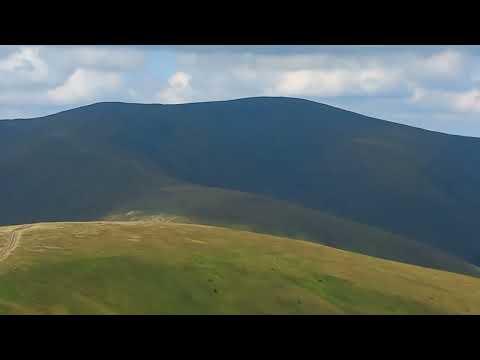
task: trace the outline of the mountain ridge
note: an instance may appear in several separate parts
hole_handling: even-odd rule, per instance
[[[0,165],[4,171],[0,179],[0,187],[4,192],[3,202],[0,206],[0,223],[27,223],[44,216],[80,219],[87,214],[105,215],[143,192],[153,192],[171,182],[257,194],[330,214],[421,242],[478,264],[480,260],[480,246],[474,237],[477,230],[475,214],[480,208],[480,197],[476,186],[480,180],[480,172],[474,165],[480,163],[480,139],[429,131],[369,117],[304,99],[262,97],[203,103],[167,105],[116,103],[107,102],[94,104],[35,119],[0,122]]]
[[[271,99],[284,100],[303,101],[327,107],[354,115],[363,117],[377,121],[385,122],[391,124],[423,131],[431,133],[439,134],[470,139],[480,139],[479,137],[455,134],[448,133],[400,123],[367,115],[362,113],[321,102],[297,97],[283,96],[253,96],[249,97],[244,97],[221,100],[204,101],[180,103],[149,103],[137,102],[115,101],[100,101],[74,107],[64,110],[37,117],[22,118],[0,119],[0,121],[24,121],[42,119],[48,118],[57,115],[83,109],[106,105],[122,105],[155,106],[163,106],[167,107],[172,106],[177,106],[203,104],[225,103],[247,101],[259,99]]]

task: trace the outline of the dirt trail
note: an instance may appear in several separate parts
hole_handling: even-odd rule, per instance
[[[21,232],[26,229],[33,226],[34,225],[23,225],[14,229],[11,233],[6,245],[1,249],[0,250],[0,262],[2,262],[6,260],[13,252],[17,247],[21,236]]]

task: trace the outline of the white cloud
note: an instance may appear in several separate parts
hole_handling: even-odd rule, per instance
[[[126,70],[140,66],[144,61],[144,54],[138,50],[122,47],[104,47],[82,46],[66,47],[66,55],[74,60],[77,66],[99,69]]]
[[[82,101],[94,100],[98,102],[98,97],[118,89],[121,84],[122,80],[120,75],[114,72],[105,72],[83,69],[81,68],[74,71],[74,72],[65,82],[65,83],[49,91],[48,92],[48,97],[52,102],[61,104],[64,103],[76,103]]]
[[[180,103],[185,102],[188,98],[192,90],[190,83],[192,78],[192,76],[187,73],[183,72],[177,72],[171,76],[168,81],[169,86],[161,91],[156,95],[155,99],[161,102],[168,103]]]
[[[144,52],[134,48],[118,46],[0,46],[0,105],[5,106],[24,106],[25,108],[39,105],[43,106],[78,103],[84,101],[100,101],[103,94],[110,94],[119,87],[124,73],[141,68],[144,62]],[[122,100],[128,96],[127,90],[124,94],[115,92]]]
[[[238,67],[231,70],[232,75],[236,78],[241,80],[252,81],[256,80],[258,77],[258,72],[251,66],[246,65],[242,65]]]
[[[374,68],[360,69],[353,70],[340,68],[328,70],[308,70],[290,71],[280,74],[279,78],[273,88],[273,92],[283,95],[331,96],[373,94],[391,89],[399,80],[396,74],[379,67]]]
[[[414,88],[413,91],[413,93],[410,99],[412,101],[410,102],[416,103],[424,101],[428,96],[429,94],[425,89],[421,88]]]
[[[331,96],[332,95],[337,95],[344,91],[347,80],[345,72],[339,71],[322,71],[301,70],[285,72],[279,76],[279,81],[274,86],[274,92],[287,95],[311,95],[313,94]]]
[[[168,81],[171,88],[180,89],[180,90],[184,89],[188,87],[190,83],[191,77],[190,75],[184,72],[176,72],[175,74],[170,77]]]
[[[44,81],[48,79],[49,71],[47,63],[40,57],[40,47],[20,47],[3,58],[0,58],[0,88],[8,86],[8,87],[25,85],[25,83],[34,83]]]
[[[195,78],[194,101],[213,100],[263,95],[276,96],[293,96],[315,98],[326,96],[363,95],[385,94],[390,95],[394,92],[406,94],[407,85],[397,67],[393,67],[375,58],[367,56],[356,56],[321,54],[289,54],[285,55],[259,54],[231,54],[225,53],[205,54],[201,53],[191,57],[183,53],[179,58],[180,66]]]
[[[457,94],[453,98],[453,107],[458,110],[464,112],[480,112],[480,90],[474,88],[473,90]]]
[[[33,105],[44,105],[49,103],[49,101],[45,95],[46,94],[36,91],[20,91],[16,91],[0,92],[0,103],[2,107],[12,105],[22,106],[25,107],[26,103],[28,106]]]
[[[455,112],[470,113],[476,113],[480,112],[480,89],[474,89],[463,91],[447,91],[429,90],[421,88],[414,89],[414,91],[410,99],[411,102],[416,104],[429,106],[430,108],[442,109]]]
[[[457,75],[462,69],[465,61],[464,56],[460,52],[449,49],[447,50],[438,52],[426,57],[420,58],[414,63],[413,70],[420,76],[449,77]]]

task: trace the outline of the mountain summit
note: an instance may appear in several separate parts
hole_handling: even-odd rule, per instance
[[[257,230],[299,237],[372,255],[466,273],[474,273],[476,268],[466,263],[480,264],[480,243],[476,235],[480,202],[480,139],[443,134],[388,122],[302,99],[261,97],[227,101],[174,105],[99,103],[35,119],[0,121],[0,187],[2,194],[0,205],[0,225],[47,221],[90,220],[126,213],[133,210],[153,214],[161,212],[200,219],[206,223],[251,227]]]

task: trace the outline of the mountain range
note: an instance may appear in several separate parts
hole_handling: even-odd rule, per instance
[[[112,103],[98,103],[39,118],[0,121],[0,225],[61,221],[84,221],[104,219],[136,219],[160,216],[181,217],[183,221],[237,228],[310,241],[381,258],[472,275],[480,276],[480,243],[477,239],[477,217],[480,210],[480,167],[480,139],[438,133],[373,118],[303,99],[260,97],[226,101],[172,105]]]

